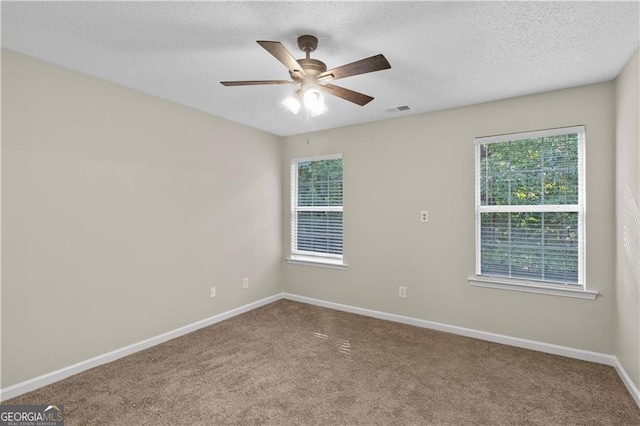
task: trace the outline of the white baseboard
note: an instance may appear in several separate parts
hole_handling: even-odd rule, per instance
[[[487,332],[456,326],[388,313],[311,298],[283,292],[283,298],[290,300],[357,314],[380,319],[436,330],[479,339],[537,351],[602,364],[614,367],[631,395],[640,408],[640,392],[624,369],[616,356],[530,340]]]
[[[222,313],[159,335],[75,364],[8,387],[0,390],[0,401],[4,401],[53,383],[81,372],[151,347],[238,315],[284,298],[283,293],[274,295]]]
[[[615,356],[578,349],[535,341],[513,337],[430,321],[372,310],[315,299],[307,297],[284,293],[284,298],[291,300],[329,308],[376,318],[450,333],[474,338],[538,351],[607,365],[615,366]]]
[[[640,408],[640,391],[631,379],[626,371],[619,361],[616,356],[614,366],[618,374],[625,385],[627,389],[637,404]]]

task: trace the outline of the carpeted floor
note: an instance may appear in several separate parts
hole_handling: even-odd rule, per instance
[[[286,300],[282,300],[80,374],[6,402],[10,404],[63,403],[65,410],[65,425],[502,425],[640,425],[640,410],[612,367],[585,362],[327,309]]]

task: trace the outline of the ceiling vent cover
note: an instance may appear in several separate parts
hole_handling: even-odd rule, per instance
[[[411,110],[410,106],[404,105],[402,106],[401,106],[386,108],[385,111],[389,113],[401,112]]]

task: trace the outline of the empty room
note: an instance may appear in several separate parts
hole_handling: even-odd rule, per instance
[[[640,425],[640,2],[328,2],[1,2],[1,200],[0,425]]]

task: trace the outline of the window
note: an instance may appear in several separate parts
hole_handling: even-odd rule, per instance
[[[343,255],[343,175],[342,154],[335,155],[292,160],[291,165],[291,256],[290,261],[294,260],[338,265],[342,265]]]
[[[584,158],[585,126],[572,127],[498,136],[475,138],[476,178],[476,276],[505,284],[553,287],[581,291],[585,291],[584,272],[584,233],[585,223]]]

